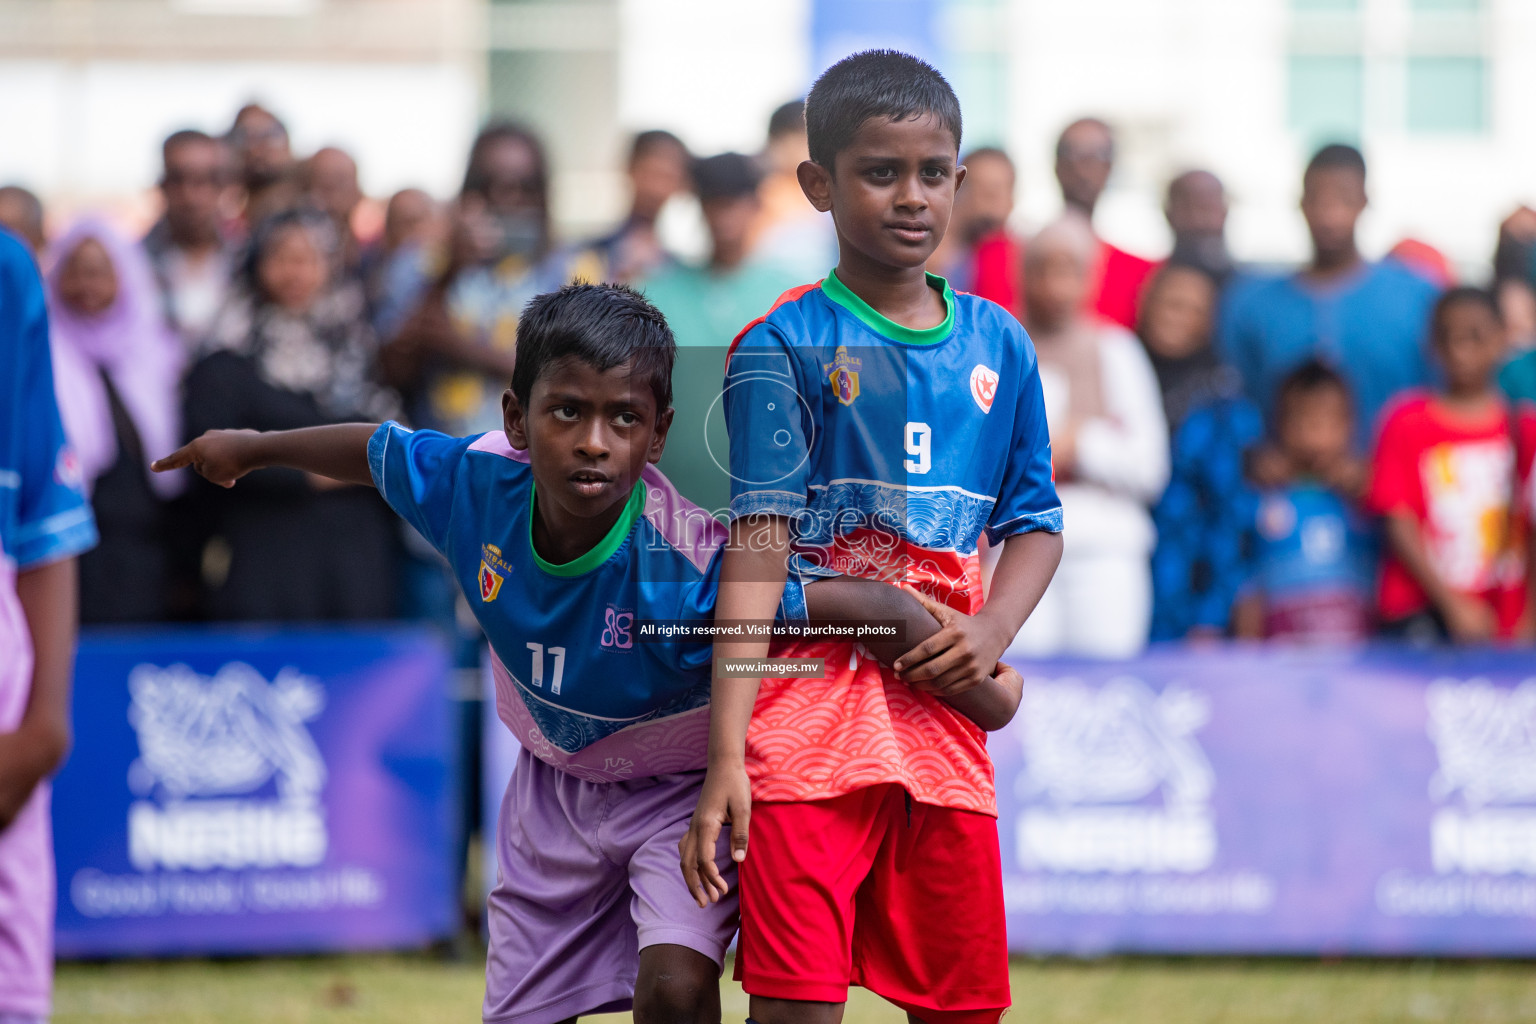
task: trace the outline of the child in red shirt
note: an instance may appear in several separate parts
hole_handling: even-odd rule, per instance
[[[1536,443],[1536,416],[1529,407],[1511,408],[1497,387],[1496,374],[1506,353],[1506,337],[1493,296],[1481,289],[1453,288],[1438,301],[1432,316],[1433,347],[1444,372],[1444,387],[1437,393],[1409,392],[1389,411],[1381,427],[1366,504],[1384,518],[1387,548],[1380,585],[1379,610],[1385,632],[1410,638],[1474,642],[1532,636],[1524,502]]]

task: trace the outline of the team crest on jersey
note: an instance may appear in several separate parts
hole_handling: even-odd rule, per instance
[[[862,361],[855,357],[850,357],[845,346],[838,346],[833,361],[823,364],[823,372],[828,374],[828,378],[840,403],[850,406],[860,393],[859,372],[862,368]]]
[[[55,468],[55,478],[58,483],[73,490],[82,490],[84,486],[84,472],[79,458],[72,446],[66,445],[60,449]]]
[[[999,379],[998,373],[982,364],[977,364],[973,369],[970,376],[970,387],[973,398],[983,413],[989,413],[994,400]]]
[[[499,591],[506,576],[512,573],[512,566],[502,558],[501,549],[491,544],[483,544],[482,549],[482,559],[478,575],[478,584],[482,602],[492,602],[498,597]]]

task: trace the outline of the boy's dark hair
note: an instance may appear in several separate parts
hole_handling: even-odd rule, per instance
[[[1448,289],[1440,295],[1433,308],[1430,319],[1432,341],[1438,344],[1443,340],[1445,315],[1455,306],[1465,304],[1483,306],[1499,323],[1504,322],[1495,294],[1485,289],[1469,286],[1457,286]]]
[[[662,314],[639,293],[621,284],[575,284],[533,297],[523,309],[517,328],[515,365],[510,389],[526,409],[536,380],[553,362],[570,356],[603,372],[633,360],[633,375],[648,381],[657,402],[658,413],[672,405],[671,377],[676,353],[675,337]]]
[[[739,199],[755,195],[761,179],[761,172],[754,160],[740,153],[728,152],[694,161],[692,174],[695,192],[700,201],[715,199]]]
[[[800,98],[785,103],[776,108],[769,119],[767,136],[770,141],[790,134],[804,134],[806,130],[805,115],[805,101]]]
[[[1353,407],[1352,393],[1348,383],[1340,373],[1324,361],[1314,358],[1304,362],[1289,372],[1281,381],[1276,392],[1275,413],[1277,421],[1286,415],[1286,407],[1292,399],[1332,389],[1339,391],[1349,405]]]
[[[1366,163],[1360,150],[1349,144],[1333,143],[1324,146],[1317,151],[1308,163],[1304,175],[1304,179],[1319,171],[1340,169],[1352,171],[1358,174],[1363,181],[1366,176]]]
[[[814,84],[806,101],[805,114],[810,159],[831,171],[838,152],[847,147],[861,126],[873,117],[901,121],[929,114],[953,135],[957,154],[960,146],[962,127],[960,104],[953,90],[937,69],[917,58],[894,50],[869,50],[846,57],[828,68]]]
[[[654,150],[669,148],[678,151],[686,160],[689,156],[689,151],[681,139],[670,131],[659,129],[640,131],[634,138],[631,144],[628,161],[630,167]]]

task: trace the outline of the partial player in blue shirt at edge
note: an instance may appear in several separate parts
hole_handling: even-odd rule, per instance
[[[264,434],[213,431],[155,465],[158,471],[188,465],[226,487],[252,469],[281,464],[379,489],[391,506],[446,557],[490,641],[499,715],[523,746],[502,806],[498,844],[499,883],[490,900],[485,1020],[539,1024],[629,1006],[637,990],[654,1002],[718,1019],[718,972],[738,919],[734,902],[698,909],[677,870],[677,846],[697,799],[706,758],[711,647],[707,639],[647,637],[647,625],[713,618],[725,527],[683,499],[657,469],[671,421],[672,335],[660,313],[628,288],[579,284],[535,298],[521,314],[512,387],[504,397],[505,430],[465,439],[383,423]],[[781,590],[780,615],[787,620],[900,619],[908,634],[889,645],[869,645],[878,658],[892,659],[939,628],[915,597],[879,583],[840,580],[804,586],[794,574]],[[722,844],[720,869],[735,870]]]
[[[69,698],[77,615],[76,557],[96,544],[97,534],[77,459],[66,440],[55,398],[43,286],[30,253],[16,238],[0,230],[0,784],[0,937],[0,1020],[44,1020],[50,1013],[55,895],[48,777],[64,758],[70,735]]]
[[[1282,276],[1237,282],[1224,302],[1218,340],[1223,358],[1240,372],[1250,397],[1271,417],[1278,386],[1287,373],[1309,358],[1319,358],[1337,370],[1348,383],[1356,405],[1356,446],[1364,451],[1372,441],[1379,411],[1402,390],[1425,385],[1432,377],[1427,343],[1429,315],[1438,289],[1393,259],[1369,264],[1360,256],[1355,237],[1356,224],[1366,205],[1366,165],[1358,149],[1336,144],[1319,149],[1304,173],[1301,206],[1313,244],[1313,257],[1307,268]]]

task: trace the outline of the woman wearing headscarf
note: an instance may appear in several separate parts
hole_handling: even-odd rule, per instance
[[[1085,218],[1070,213],[1041,231],[1024,249],[1024,321],[1036,349],[1053,451],[1053,467],[1067,525],[1063,558],[1050,588],[1015,640],[1012,651],[1031,656],[1062,654],[1115,658],[1133,656],[1146,644],[1151,616],[1150,554],[1156,537],[1149,511],[1166,484],[1169,470],[1168,435],[1157,379],[1141,344],[1128,331],[1085,310],[1084,304],[1098,245]]]
[[[153,273],[143,253],[103,220],[89,218],[78,223],[55,244],[46,279],[56,391],[67,434],[78,456],[80,473],[91,497],[101,537],[100,545],[80,559],[80,616],[84,623],[157,621],[166,617],[169,598],[169,552],[165,503],[185,486],[184,476],[151,474],[147,464],[177,443],[180,435],[179,388],[184,352],[164,321]]]
[[[242,279],[215,321],[201,357],[188,375],[186,386],[186,432],[189,437],[217,428],[280,430],[360,420],[377,421],[398,415],[396,398],[375,379],[376,343],[368,324],[361,286],[338,275],[339,245],[333,222],[319,210],[293,209],[270,216],[253,231]],[[396,534],[388,511],[373,489],[341,486],[293,470],[267,469],[251,474],[236,501],[223,491],[208,494],[216,540],[204,561],[212,618],[242,620],[322,620],[387,618],[395,614]]]

